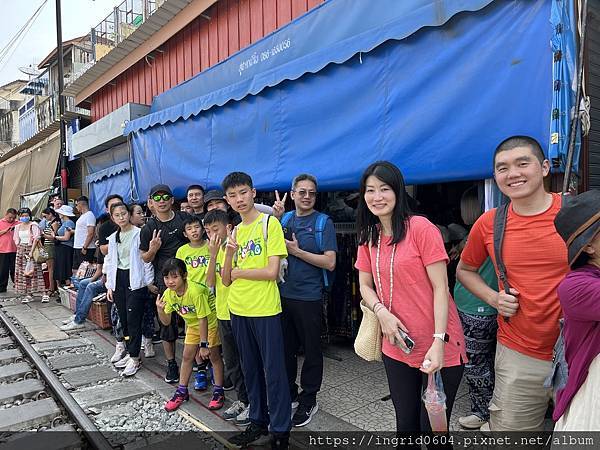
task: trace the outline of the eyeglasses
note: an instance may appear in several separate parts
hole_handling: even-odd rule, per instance
[[[301,197],[304,197],[315,198],[317,193],[316,191],[301,190],[295,191],[297,190],[292,191],[294,192]]]
[[[162,200],[167,201],[171,199],[172,197],[172,195],[166,193],[164,194],[156,194],[151,197],[154,201],[158,202]]]

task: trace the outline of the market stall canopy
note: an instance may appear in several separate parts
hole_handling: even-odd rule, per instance
[[[551,2],[542,0],[489,1],[379,0],[375,2],[331,0],[214,67],[155,98],[149,115],[127,123],[125,134],[131,133],[135,188],[142,197],[153,183],[162,182],[173,185],[180,196],[186,184],[199,181],[210,187],[218,184],[229,171],[242,170],[252,174],[259,189],[285,188],[300,170],[316,174],[324,190],[356,189],[361,172],[372,160],[389,159],[401,167],[409,183],[426,183],[490,177],[493,147],[507,136],[526,133],[547,144],[552,96]]]

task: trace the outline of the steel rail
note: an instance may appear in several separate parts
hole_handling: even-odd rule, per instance
[[[0,310],[0,319],[27,355],[32,361],[40,374],[47,384],[50,389],[56,396],[81,429],[92,447],[97,450],[114,450],[109,442],[102,434],[69,392],[62,384],[58,378],[47,365],[44,360],[35,350],[26,338],[10,320],[2,310]]]

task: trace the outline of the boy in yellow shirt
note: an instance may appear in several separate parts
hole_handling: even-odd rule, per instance
[[[172,399],[165,404],[165,409],[170,412],[175,411],[185,401],[189,401],[188,384],[191,375],[193,362],[199,346],[199,351],[202,358],[206,360],[210,356],[209,345],[210,338],[208,318],[211,313],[209,302],[210,292],[206,286],[187,279],[187,272],[185,264],[180,259],[172,258],[166,261],[163,267],[163,275],[166,288],[165,292],[157,297],[156,303],[159,319],[164,326],[170,326],[173,311],[179,314],[184,320],[186,324],[186,332],[180,376],[180,383]]]
[[[229,308],[227,300],[229,288],[223,285],[221,274],[225,256],[225,248],[228,234],[232,229],[228,213],[220,209],[213,209],[205,215],[203,223],[209,239],[208,245],[210,256],[206,279],[206,283],[209,288],[216,289],[216,311],[220,336],[222,345],[223,357],[225,363],[226,375],[231,381],[237,393],[238,399],[221,416],[226,420],[234,421],[239,425],[249,425],[249,401],[242,371],[238,349],[232,332]]]
[[[187,270],[189,280],[206,285],[206,278],[210,255],[207,241],[203,238],[204,230],[200,219],[195,216],[190,216],[183,223],[184,236],[191,242],[180,247],[176,253],[176,257],[184,262]],[[214,295],[210,295],[209,302],[212,312],[209,318],[209,334],[215,338],[210,341],[210,359],[213,369],[213,398],[209,406],[210,409],[220,409],[224,403],[223,374],[224,370],[220,347],[221,343],[218,334],[218,323],[215,310]],[[199,367],[195,377],[194,390],[207,390],[207,361],[203,361],[197,354],[196,361]]]
[[[271,432],[271,448],[288,448],[289,434],[291,427],[291,401],[285,366],[281,320],[281,304],[277,282],[279,277],[281,260],[288,256],[280,222],[274,217],[264,215],[255,208],[254,201],[256,194],[251,177],[243,172],[233,172],[226,176],[222,183],[227,202],[241,216],[242,221],[228,237],[222,271],[223,284],[229,287],[228,304],[231,315],[231,326],[241,356],[243,372],[250,402],[250,424],[244,432],[229,439],[232,444],[245,447]]]

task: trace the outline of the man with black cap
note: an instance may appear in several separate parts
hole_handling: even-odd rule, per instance
[[[564,352],[568,368],[568,376],[566,386],[558,391],[553,416],[556,421],[555,431],[600,430],[600,414],[598,410],[597,395],[599,391],[600,373],[600,287],[600,191],[594,190],[566,199],[565,204],[554,221],[556,229],[568,246],[568,260],[572,270],[558,287],[558,293],[564,316],[563,336],[564,340]]]
[[[173,211],[173,205],[174,201],[173,194],[169,186],[162,184],[152,186],[149,197],[154,207],[154,215],[142,228],[140,236],[140,248],[144,262],[153,262],[155,278],[154,283],[156,290],[153,294],[162,294],[166,288],[162,275],[162,267],[165,261],[175,256],[178,248],[187,242],[183,234],[183,223],[188,215],[180,211]],[[160,325],[160,335],[167,360],[167,372],[165,378],[165,382],[173,384],[179,382],[179,370],[175,358],[175,346],[178,335],[177,319],[175,312],[169,326]]]

